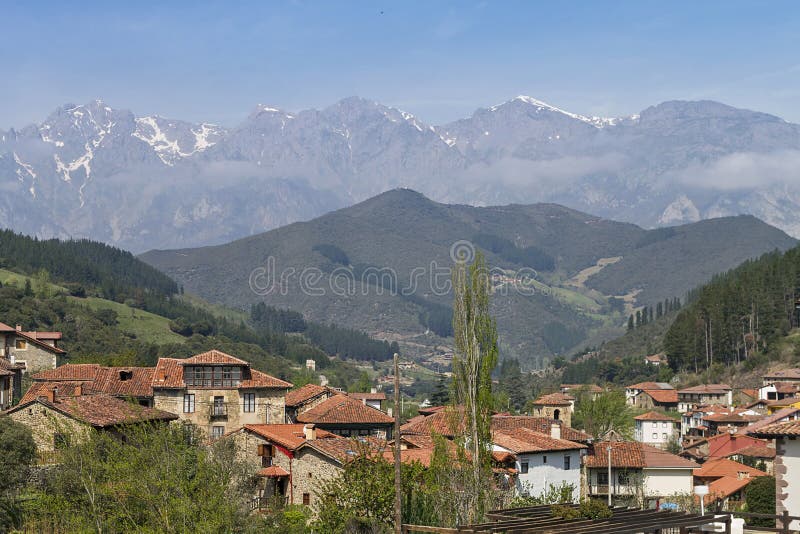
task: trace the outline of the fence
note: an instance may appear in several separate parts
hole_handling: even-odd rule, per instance
[[[792,521],[800,521],[800,516],[791,516],[787,510],[780,514],[764,514],[744,512],[720,512],[720,514],[726,514],[732,517],[737,517],[745,519],[745,528],[748,529],[769,532],[777,532],[787,534],[794,532],[790,528]],[[753,519],[770,519],[774,521],[775,527],[757,526],[750,525],[747,521],[748,518]]]

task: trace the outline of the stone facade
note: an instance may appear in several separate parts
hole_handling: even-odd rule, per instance
[[[563,405],[560,404],[556,405],[537,405],[533,407],[532,416],[546,418],[560,421],[567,426],[571,426],[571,421],[572,409],[570,405]]]
[[[43,370],[56,368],[59,363],[59,357],[64,352],[57,348],[54,340],[35,341],[28,336],[14,331],[9,332],[0,332],[0,347],[2,347],[3,356],[12,362],[19,364],[24,363],[26,373],[34,374]]]
[[[11,419],[27,426],[31,431],[40,456],[54,452],[59,447],[67,443],[74,444],[86,438],[91,429],[88,425],[79,422],[41,403],[34,403],[26,407],[8,414]]]
[[[800,508],[800,441],[794,438],[781,437],[776,439],[776,456],[774,466],[774,470],[776,481],[776,513],[781,514],[786,511],[795,516]],[[790,525],[790,530],[800,530],[800,520],[793,520]]]

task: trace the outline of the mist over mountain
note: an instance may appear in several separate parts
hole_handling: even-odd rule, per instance
[[[450,124],[433,126],[406,112],[352,96],[324,109],[292,113],[259,104],[239,126],[229,128],[133,114],[98,101],[61,107],[40,124],[0,132],[0,225],[37,236],[88,237],[136,251],[217,244],[323,214],[398,187],[410,187],[439,202],[479,205],[553,202],[598,215],[650,227],[679,224],[728,215],[751,214],[795,236],[800,236],[800,126],[767,114],[735,108],[714,102],[665,102],[626,118],[588,117],[565,111],[529,97],[521,96]]]

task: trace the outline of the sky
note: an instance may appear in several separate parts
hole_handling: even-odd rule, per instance
[[[193,121],[208,121],[230,126],[242,121],[258,103],[290,111],[327,106],[342,98],[357,95],[412,112],[428,124],[440,124],[471,115],[476,110],[525,94],[579,114],[606,116],[630,115],[662,101],[676,99],[709,99],[777,115],[800,123],[800,1],[557,1],[371,1],[215,2],[191,1],[80,2],[4,1],[0,10],[0,130],[40,122],[57,107],[69,103],[81,104],[100,97],[111,107],[129,109],[139,116],[152,114]]]

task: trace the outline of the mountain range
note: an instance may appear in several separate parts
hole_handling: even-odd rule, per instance
[[[635,308],[682,296],[689,290],[748,259],[776,249],[785,250],[796,245],[796,239],[752,216],[725,217],[650,231],[629,223],[612,221],[553,204],[511,205],[484,207],[441,204],[409,189],[396,189],[306,222],[300,222],[218,246],[149,251],[139,257],[176,280],[185,290],[216,303],[245,310],[257,302],[298,311],[310,320],[361,329],[378,338],[400,343],[404,353],[424,356],[451,344],[450,334],[452,293],[448,287],[453,260],[472,258],[477,250],[483,250],[492,269],[493,313],[497,319],[503,355],[518,357],[527,368],[542,367],[551,357],[622,334],[629,314]]]
[[[404,111],[352,96],[324,109],[294,113],[259,104],[240,125],[231,128],[133,114],[98,101],[60,107],[40,124],[0,132],[0,225],[41,237],[88,237],[138,252],[150,249],[218,244],[326,213],[397,187],[410,187],[437,201],[477,205],[549,202],[650,228],[747,213],[800,237],[800,126],[770,115],[710,102],[667,101],[625,118],[588,117],[565,111],[523,95],[449,124],[433,126]]]

